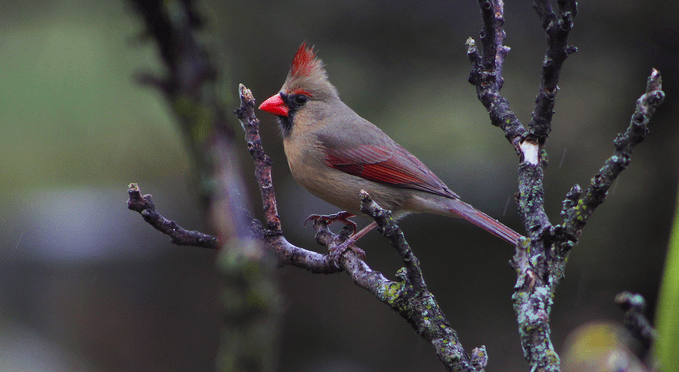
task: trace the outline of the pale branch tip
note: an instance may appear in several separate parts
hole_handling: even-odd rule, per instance
[[[251,102],[254,108],[255,99],[250,89],[246,88],[244,84],[240,83],[239,86],[239,94],[241,98],[241,104],[243,101],[250,102]]]

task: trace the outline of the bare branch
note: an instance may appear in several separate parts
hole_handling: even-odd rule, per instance
[[[631,161],[631,154],[636,145],[642,142],[648,132],[648,125],[653,114],[658,106],[663,102],[665,95],[662,89],[662,83],[660,73],[654,69],[648,79],[646,91],[636,102],[636,108],[630,120],[630,124],[625,132],[618,135],[614,141],[615,149],[614,154],[607,160],[597,174],[592,178],[591,183],[581,199],[581,189],[579,185],[574,185],[564,201],[561,214],[564,218],[563,227],[564,231],[559,240],[559,250],[567,252],[576,245],[583,228],[596,208],[605,200],[608,191],[615,180]]]
[[[414,287],[418,291],[426,290],[426,284],[424,280],[419,261],[413,253],[402,232],[393,219],[390,211],[382,208],[374,201],[366,191],[361,190],[361,211],[371,216],[377,222],[380,233],[389,239],[392,245],[397,251],[406,265],[405,267],[408,280]]]
[[[484,26],[481,36],[484,53],[496,53],[492,55],[483,55],[484,65],[490,68],[484,71],[479,71],[478,57],[474,55],[473,41],[467,41],[468,53],[472,62],[472,70],[469,81],[476,86],[479,99],[489,112],[492,124],[501,127],[519,155],[519,191],[517,198],[519,213],[530,239],[521,238],[516,248],[516,253],[511,263],[517,273],[517,280],[512,298],[519,328],[520,339],[524,355],[533,370],[559,371],[560,361],[551,341],[551,329],[549,325],[549,315],[553,304],[552,297],[558,279],[553,281],[551,273],[557,273],[556,278],[561,278],[563,257],[555,257],[550,252],[552,226],[544,210],[544,171],[546,155],[542,146],[545,141],[537,141],[521,124],[505,99],[499,93],[502,80],[495,76],[501,73],[501,67],[507,50],[501,45],[504,39],[503,20],[503,0],[487,1],[479,0]],[[558,77],[558,73],[545,78],[544,74],[554,72],[553,68],[560,68],[560,65],[543,70],[543,82],[554,83]],[[542,3],[545,7],[538,7],[539,13],[546,15],[552,11],[548,1]],[[503,36],[491,39],[486,36],[490,33]],[[547,109],[550,113],[549,120],[551,120],[551,107],[548,102]],[[492,76],[496,80],[501,82],[494,84]],[[492,42],[494,47],[486,46]],[[538,104],[545,105],[540,100]]]
[[[577,13],[577,2],[573,0],[559,0],[559,16],[553,12],[550,0],[535,0],[534,6],[540,18],[547,37],[548,47],[542,66],[541,83],[537,97],[535,109],[532,114],[532,119],[529,125],[529,137],[537,139],[540,146],[544,144],[551,130],[551,124],[556,95],[558,91],[558,84],[561,67],[566,58],[571,54],[576,52],[577,48],[567,45],[567,39],[570,31],[573,26],[573,20]]]
[[[255,163],[255,176],[259,184],[267,225],[267,229],[278,234],[282,234],[280,219],[278,214],[275,194],[272,181],[271,171],[272,161],[266,154],[263,149],[259,132],[259,121],[254,112],[255,104],[255,100],[250,90],[246,88],[242,83],[239,86],[240,107],[234,111],[240,122],[243,129],[246,133],[246,140],[248,149]]]
[[[383,302],[387,304],[405,318],[422,337],[433,345],[439,358],[449,370],[462,370],[479,371],[484,369],[487,363],[487,354],[484,346],[473,349],[472,358],[467,357],[456,333],[450,325],[431,292],[427,289],[417,257],[413,253],[402,232],[391,216],[391,212],[382,208],[370,197],[368,193],[361,190],[361,211],[374,218],[382,235],[388,238],[393,246],[401,256],[406,266],[397,272],[397,277],[402,281],[398,283],[390,282],[387,291],[375,291],[377,287],[372,283],[363,284],[359,283],[362,287],[372,292]]]
[[[645,351],[649,351],[653,343],[658,337],[657,331],[651,325],[644,313],[646,306],[646,302],[642,296],[625,291],[620,293],[616,296],[615,301],[625,313],[623,324],[637,340],[641,342],[644,347]]]
[[[141,214],[145,221],[162,233],[169,236],[171,244],[193,246],[211,249],[219,249],[220,243],[216,237],[202,233],[198,231],[190,231],[182,228],[173,221],[169,220],[158,213],[152,200],[152,196],[148,194],[142,196],[141,192],[137,184],[133,183],[129,185],[128,193],[129,195],[128,208]]]
[[[646,135],[649,118],[664,98],[659,75],[655,69],[650,78],[646,94],[637,101],[637,110],[627,131],[615,140],[616,152],[593,179],[584,197],[580,200],[581,190],[577,184],[567,194],[562,213],[565,220],[563,225],[552,226],[544,210],[544,169],[547,165],[544,146],[550,131],[560,72],[564,60],[577,49],[567,44],[567,39],[577,12],[577,3],[573,0],[558,0],[559,14],[555,14],[549,0],[535,0],[534,6],[543,24],[547,38],[548,48],[543,62],[540,87],[528,132],[520,123],[504,98],[499,94],[503,81],[500,75],[507,50],[503,45],[503,0],[479,0],[484,25],[480,36],[483,53],[482,57],[471,37],[467,42],[468,55],[472,65],[469,82],[476,86],[478,97],[489,113],[492,124],[501,127],[520,156],[518,198],[519,212],[531,240],[520,240],[511,263],[518,273],[513,298],[524,355],[533,369],[559,371],[560,362],[550,339],[549,315],[554,291],[564,274],[567,252],[575,246],[582,229],[593,211],[603,200],[615,177],[629,164],[631,151]]]
[[[517,273],[513,302],[524,356],[534,370],[558,371],[560,362],[552,344],[549,320],[554,292],[564,273],[567,254],[576,244],[583,228],[594,209],[604,201],[608,189],[618,175],[629,164],[632,149],[644,139],[650,117],[664,98],[659,73],[653,69],[646,92],[639,100],[629,128],[615,139],[615,154],[608,159],[583,195],[578,184],[567,194],[562,213],[563,225],[552,226],[544,210],[543,189],[544,169],[547,165],[544,146],[550,132],[561,67],[566,58],[577,50],[566,42],[577,12],[577,3],[573,0],[558,0],[559,10],[556,15],[549,0],[536,0],[534,5],[546,33],[548,48],[543,61],[540,86],[528,130],[521,124],[500,91],[503,85],[502,68],[510,48],[503,45],[505,38],[502,0],[479,0],[483,23],[480,39],[480,52],[473,38],[467,41],[467,53],[472,65],[469,80],[476,88],[477,96],[489,113],[492,124],[501,128],[519,156],[519,212],[529,238],[520,238],[511,263]],[[344,251],[336,261],[321,253],[295,246],[286,240],[281,226],[271,174],[272,163],[262,147],[254,97],[248,89],[239,85],[241,105],[235,112],[245,132],[248,149],[255,164],[255,176],[260,188],[265,216],[265,227],[259,220],[249,217],[249,234],[263,241],[265,248],[277,258],[280,265],[292,265],[317,273],[347,272],[355,283],[398,312],[422,337],[433,345],[438,356],[449,371],[482,371],[488,360],[485,347],[476,348],[468,355],[427,287],[419,263],[389,212],[376,204],[367,193],[362,193],[362,211],[373,217],[382,233],[400,253],[405,265],[392,281],[366,264],[355,247]],[[233,205],[240,206],[242,194],[229,192],[231,186],[240,190],[231,141],[234,132],[226,125],[224,112],[214,94],[215,70],[207,57],[207,53],[190,34],[200,23],[189,0],[170,3],[188,17],[168,17],[164,2],[154,1],[152,10],[138,0],[140,12],[145,15],[149,33],[159,40],[161,53],[170,71],[168,77],[141,76],[140,80],[161,89],[168,99],[197,158],[201,184],[210,192],[215,180],[221,181],[216,205],[211,209],[216,220],[227,203],[229,213],[222,213],[220,236],[229,248],[224,255],[234,254],[247,260],[261,260],[259,245],[247,239],[231,238],[243,236]],[[215,236],[185,230],[158,214],[149,195],[142,196],[137,185],[131,184],[128,207],[140,213],[148,223],[171,237],[173,243],[215,249],[221,245]],[[333,234],[322,220],[314,222],[317,241],[331,250],[344,244],[349,233]],[[225,268],[228,278],[245,279],[242,271]],[[240,354],[236,347],[232,350],[241,364],[248,362],[248,355]],[[275,296],[264,296],[272,310],[277,303]],[[230,315],[246,313],[242,307],[228,310]],[[624,306],[636,306],[632,300]]]
[[[475,41],[471,37],[466,42],[468,58],[472,64],[472,69],[469,76],[469,82],[476,86],[477,96],[489,113],[492,124],[501,128],[505,133],[506,137],[517,149],[526,131],[519,121],[515,114],[509,107],[508,101],[499,94],[503,84],[502,67],[506,56],[510,49],[503,45],[505,34],[503,29],[504,19],[502,2],[483,0],[479,0],[484,25],[480,35],[483,54],[479,54]]]

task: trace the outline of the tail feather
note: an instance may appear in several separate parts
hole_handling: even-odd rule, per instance
[[[451,212],[460,217],[498,237],[515,246],[518,239],[522,235],[482,212],[476,209],[470,205],[457,199],[450,209]]]

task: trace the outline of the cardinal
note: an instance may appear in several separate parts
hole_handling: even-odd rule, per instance
[[[263,102],[259,108],[277,116],[282,134],[285,152],[290,170],[296,181],[315,196],[342,209],[342,212],[330,216],[312,215],[308,219],[324,219],[327,223],[339,221],[353,226],[355,232],[355,223],[347,219],[356,215],[366,216],[360,210],[360,191],[364,190],[382,207],[391,210],[394,218],[400,218],[411,213],[431,213],[464,219],[513,245],[521,235],[463,201],[417,158],[373,124],[360,116],[340,100],[337,88],[330,83],[322,61],[316,57],[313,47],[307,47],[306,41],[297,50],[286,79],[280,91]],[[374,222],[349,238],[348,243],[342,245],[343,249],[377,226]]]

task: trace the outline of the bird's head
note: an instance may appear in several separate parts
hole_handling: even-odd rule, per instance
[[[263,102],[258,108],[278,116],[284,136],[290,135],[294,124],[294,120],[298,113],[305,111],[310,114],[314,112],[321,113],[325,105],[330,104],[335,100],[339,100],[337,89],[330,83],[322,61],[316,57],[315,51],[304,42],[299,48],[296,53],[286,79],[280,91]],[[318,115],[307,115],[311,117]]]

